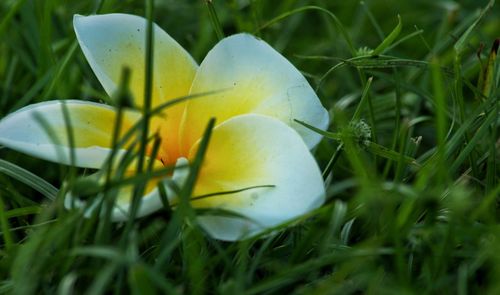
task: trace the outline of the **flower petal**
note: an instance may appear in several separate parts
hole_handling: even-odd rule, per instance
[[[139,16],[124,14],[107,14],[103,15],[83,16],[75,15],[73,22],[75,31],[81,47],[92,69],[108,94],[111,95],[118,87],[123,68],[128,66],[131,70],[130,88],[136,103],[139,107],[143,106],[144,96],[145,74],[146,30],[147,20]],[[173,99],[188,95],[198,65],[189,54],[173,39],[155,23],[154,28],[153,84],[152,107],[156,107]],[[165,110],[164,114],[166,118],[161,130],[162,134],[168,134],[163,145],[172,151],[170,157],[174,165],[179,149],[178,132],[185,105],[177,104]]]
[[[139,16],[124,14],[108,14],[87,16],[75,15],[73,21],[76,34],[81,47],[90,65],[109,96],[117,89],[123,68],[128,67],[132,72],[130,87],[138,105],[143,106],[145,69],[146,33],[147,20]],[[195,61],[180,45],[158,26],[154,23],[154,71],[153,75],[154,81],[153,97],[155,106],[174,98],[187,95],[197,68]]]
[[[164,204],[162,204],[157,186],[158,184],[158,180],[152,180],[148,182],[145,190],[146,194],[141,198],[141,202],[136,215],[137,218],[145,216],[150,214],[162,208]],[[127,188],[121,189],[119,193],[121,198],[118,199],[114,209],[112,212],[112,221],[124,221],[129,218],[131,203],[131,199],[133,192],[133,187],[129,186]]]
[[[157,185],[165,185],[167,193],[169,198],[173,198],[174,193],[163,181],[162,177],[151,178],[146,184],[145,193],[142,198],[135,217],[139,218],[150,214],[158,210],[163,207]],[[118,188],[116,201],[113,209],[111,213],[111,220],[117,222],[127,220],[130,215],[131,202],[135,187],[133,184],[124,184]],[[85,215],[88,218],[103,200],[99,198],[100,195],[92,199],[91,204],[88,204],[89,201],[78,198],[77,192],[70,192],[65,199],[65,207],[69,209],[72,208],[86,208]],[[177,162],[174,172],[171,179],[175,182],[181,182],[186,173],[187,167],[187,162],[185,158],[181,158]],[[93,181],[102,185],[104,182],[104,173],[98,172],[87,177]],[[165,167],[159,160],[153,159],[153,172]],[[135,163],[132,163],[123,180],[136,174],[132,169],[136,167]],[[151,158],[145,159],[149,162]],[[105,195],[109,197],[111,195]]]
[[[213,48],[201,64],[193,83],[191,90],[191,94],[213,91],[221,91],[220,94],[195,99],[188,103],[183,134],[183,146],[186,150],[200,137],[210,117],[216,117],[219,123],[237,115],[248,113],[256,113],[275,117],[296,129],[310,148],[316,145],[322,137],[316,133],[293,121],[297,119],[319,128],[326,129],[329,121],[329,116],[311,87],[301,73],[287,60],[265,42],[247,34],[239,34],[224,39]]]
[[[234,117],[219,125],[214,129],[194,193],[192,205],[199,208],[217,208],[232,211],[249,219],[233,217],[211,216],[200,216],[199,221],[212,237],[223,240],[236,240],[254,235],[264,230],[292,219],[320,206],[324,201],[324,184],[319,168],[300,136],[291,128],[277,119],[262,115],[249,114]],[[195,153],[197,146],[191,150],[191,158]],[[226,194],[213,195],[211,194],[225,192]]]
[[[138,211],[135,217],[142,217],[150,214],[162,208],[162,204],[157,187],[158,180],[152,180],[147,183],[144,196],[142,196]],[[116,222],[128,220],[129,216],[131,204],[131,199],[133,192],[133,186],[127,186],[122,188],[118,192],[118,197],[111,213],[111,220]],[[75,197],[73,193],[69,193],[65,199],[65,207],[69,209],[74,208],[82,208],[86,207],[85,216],[89,217],[97,207],[102,200],[98,198],[100,195],[93,199],[90,205],[85,201]]]
[[[51,101],[30,105],[11,114],[0,121],[0,144],[18,151],[47,160],[70,165],[70,144],[68,138],[67,124],[64,118],[63,103],[66,107],[73,134],[74,141],[75,165],[80,167],[95,168],[100,168],[109,153],[116,114],[113,108],[100,104],[75,100],[68,100],[64,101]],[[140,117],[139,112],[125,112],[121,129],[124,134]]]

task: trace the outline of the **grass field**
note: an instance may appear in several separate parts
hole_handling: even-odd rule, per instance
[[[77,43],[72,23],[74,14],[88,15],[121,12],[149,17],[181,44],[199,64],[220,37],[246,31],[260,37],[281,53],[306,77],[330,113],[331,122],[323,141],[312,151],[325,179],[326,201],[323,206],[285,226],[278,227],[276,233],[230,243],[211,238],[196,223],[196,214],[203,214],[186,204],[179,211],[166,208],[154,214],[123,223],[113,223],[107,218],[84,218],[81,210],[65,210],[64,199],[66,191],[90,186],[80,178],[90,172],[42,160],[0,146],[0,293],[21,294],[430,294],[500,294],[500,175],[499,104],[500,64],[496,58],[500,35],[500,8],[491,1],[413,1],[379,0],[351,1],[301,0],[159,1],[105,0],[66,1],[62,0],[4,0],[0,2],[0,119],[26,105],[57,99],[79,99],[113,104],[96,78]],[[144,186],[144,179],[135,179],[137,187]]]

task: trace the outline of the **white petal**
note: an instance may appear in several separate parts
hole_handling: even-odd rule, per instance
[[[224,39],[217,44],[208,54],[201,64],[194,81],[191,90],[191,94],[213,91],[222,91],[218,94],[189,101],[185,120],[183,144],[186,149],[200,137],[210,117],[216,117],[218,124],[239,114],[253,113],[271,116],[280,120],[297,130],[310,149],[322,139],[320,135],[295,122],[294,119],[300,120],[321,129],[326,129],[329,121],[328,113],[321,104],[316,94],[303,76],[291,63],[262,40],[247,34],[239,34]]]
[[[90,65],[106,91],[110,96],[119,84],[124,66],[131,69],[130,89],[135,99],[136,106],[142,107],[144,103],[146,40],[147,20],[139,16],[124,14],[108,14],[104,15],[95,15],[86,17],[77,15],[74,18],[74,28],[81,47]],[[173,99],[188,95],[195,74],[198,66],[192,58],[180,45],[158,26],[154,24],[152,106],[154,108]],[[179,128],[185,108],[185,103],[179,103],[165,109],[162,113],[164,119],[160,132],[163,138],[162,145],[166,147],[169,152],[163,162],[174,165],[176,158],[180,157]]]
[[[102,104],[73,100],[51,101],[30,105],[11,114],[0,121],[0,144],[10,148],[39,158],[64,164],[70,164],[70,143],[68,139],[67,127],[63,111],[63,103],[66,107],[73,132],[75,160],[75,166],[91,168],[100,168],[109,153],[116,114],[114,109]],[[122,128],[122,132],[128,130],[140,117],[139,113],[127,112],[124,117]],[[45,127],[42,122],[46,123]]]
[[[165,187],[169,201],[176,200],[175,194],[166,183],[165,179],[157,178],[149,181],[146,186],[145,191],[145,195],[141,197],[141,201],[135,217],[138,218],[148,215],[157,211],[163,207],[157,186],[162,185]],[[132,197],[135,187],[131,185],[125,185],[119,188],[117,199],[111,214],[111,220],[116,222],[125,221],[130,217],[130,210]],[[72,208],[87,208],[83,216],[89,217],[102,201],[102,195],[98,195],[91,204],[87,204],[87,201],[77,198],[74,193],[69,193],[65,199],[65,207],[69,209]],[[184,158],[180,158],[177,163],[171,180],[178,185],[182,185],[187,171],[187,160]],[[99,172],[88,177],[103,185],[104,180],[103,175]],[[160,169],[164,165],[159,161],[154,159],[155,169]],[[134,175],[131,172],[129,176]]]
[[[128,67],[132,72],[130,88],[139,106],[143,106],[146,47],[146,32],[147,20],[139,16],[124,14],[107,14],[87,16],[75,15],[73,21],[75,32],[81,47],[90,65],[109,96],[114,92],[119,84],[123,68]],[[154,106],[174,98],[187,95],[198,65],[185,50],[161,28],[154,24],[154,41],[153,102]]]
[[[211,216],[199,216],[199,222],[212,237],[223,240],[236,240],[252,236],[265,230],[302,215],[320,206],[324,201],[324,183],[318,166],[299,134],[280,121],[267,116],[251,114],[231,118],[215,128],[195,188],[192,206],[200,208],[220,208],[245,216],[246,218]],[[265,185],[271,185],[275,187],[263,187],[250,189],[235,193],[196,199],[198,197],[219,192],[226,192]],[[195,153],[196,145],[191,154]]]

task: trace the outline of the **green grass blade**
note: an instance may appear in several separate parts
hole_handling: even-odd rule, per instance
[[[205,3],[207,7],[209,15],[212,25],[213,28],[219,41],[223,39],[225,37],[224,34],[223,29],[218,16],[214,5],[213,0],[204,0]]]
[[[1,172],[22,182],[36,190],[52,201],[55,200],[58,193],[58,190],[48,182],[27,170],[7,161],[0,159],[0,172]]]
[[[444,88],[444,84],[441,72],[436,60],[432,67],[432,75],[433,83],[432,81],[434,95],[435,105],[436,107],[434,111],[435,113],[436,135],[438,152],[437,150],[437,167],[438,183],[444,184],[447,179],[446,160],[445,151],[446,137],[447,129],[446,104],[446,97]]]
[[[380,45],[375,48],[371,54],[373,56],[377,56],[383,53],[395,40],[399,35],[401,31],[402,27],[402,23],[401,18],[398,14],[398,23],[391,33],[384,39]]]
[[[286,12],[270,20],[258,28],[257,31],[260,31],[294,14],[306,11],[314,10],[322,12],[328,15],[333,21],[337,29],[338,29],[347,45],[350,52],[352,56],[356,56],[357,54],[350,36],[347,31],[343,25],[337,17],[337,16],[328,10],[318,6],[305,6]]]
[[[13,238],[11,232],[10,224],[9,224],[7,215],[6,214],[5,205],[3,199],[3,195],[0,194],[0,228],[1,230],[5,248],[7,251],[11,250],[14,244]]]
[[[477,18],[467,29],[460,37],[454,46],[454,50],[455,50],[457,55],[462,55],[467,46],[467,43],[473,31],[477,26],[482,19],[483,19],[487,12],[493,8],[495,1],[496,0],[490,0]]]

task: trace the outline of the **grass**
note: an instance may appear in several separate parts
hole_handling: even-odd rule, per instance
[[[320,0],[250,1],[155,1],[117,1],[10,0],[0,3],[0,118],[28,104],[53,99],[74,98],[109,102],[77,45],[71,24],[73,14],[122,12],[149,16],[184,46],[198,62],[222,36],[244,31],[258,35],[287,57],[308,78],[332,116],[333,122],[314,154],[324,173],[327,190],[327,204],[275,235],[232,243],[220,242],[209,237],[192,222],[198,212],[182,201],[175,211],[168,210],[121,225],[112,223],[106,218],[82,218],[81,212],[64,210],[62,195],[72,187],[87,187],[90,180],[77,177],[86,172],[28,157],[0,146],[0,293],[25,294],[157,294],[282,294],[500,294],[500,272],[499,147],[498,128],[500,67],[491,48],[500,34],[499,8],[491,2],[481,1],[444,2],[428,1],[353,1],[333,2]],[[145,172],[132,180],[139,196],[145,180],[153,173],[142,162],[140,170]],[[178,190],[185,199],[190,196],[197,169],[193,169],[187,185]],[[204,156],[200,152],[194,167],[201,165]]]

